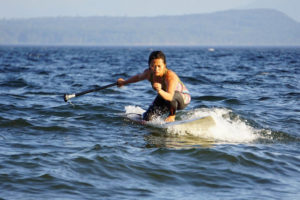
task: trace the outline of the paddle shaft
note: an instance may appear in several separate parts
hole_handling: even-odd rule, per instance
[[[117,85],[117,83],[113,83],[108,85],[107,85],[100,87],[99,87],[92,89],[80,92],[81,93],[68,94],[64,94],[64,101],[66,102],[70,99],[76,97],[81,96],[88,93],[95,92],[101,90]]]

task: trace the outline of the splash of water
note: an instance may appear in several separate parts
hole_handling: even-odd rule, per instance
[[[186,127],[184,129],[180,128],[169,127],[167,130],[167,134],[173,135],[186,136],[186,135],[198,137],[211,140],[218,142],[235,143],[248,143],[253,141],[261,137],[258,133],[261,131],[247,124],[247,120],[242,120],[239,116],[234,114],[231,110],[224,108],[199,108],[180,115],[181,120],[188,120],[211,116],[215,122],[215,126],[213,126],[207,129],[197,129],[197,130]],[[145,112],[142,108],[135,106],[125,106],[125,113],[128,114],[132,113],[141,114]],[[150,123],[154,124],[161,124],[165,123],[162,118],[159,118]]]
[[[213,139],[219,142],[245,143],[254,141],[260,137],[258,133],[259,131],[253,127],[247,124],[247,121],[241,119],[238,115],[232,117],[232,111],[228,109],[224,108],[210,108],[212,109],[204,108],[200,108],[202,109],[197,109],[189,112],[184,118],[190,119],[202,117],[206,116],[210,116],[215,120],[216,125],[207,130],[204,136],[203,133],[195,131],[191,134],[201,137],[203,136],[208,138]]]

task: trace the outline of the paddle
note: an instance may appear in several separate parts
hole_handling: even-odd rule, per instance
[[[76,97],[89,93],[98,91],[104,89],[117,85],[117,83],[114,83],[100,87],[97,87],[93,89],[88,90],[80,92],[81,93],[68,94],[64,94],[64,101],[66,102],[70,99]]]

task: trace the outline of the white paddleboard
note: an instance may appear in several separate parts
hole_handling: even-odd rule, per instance
[[[186,120],[178,120],[174,122],[168,122],[146,121],[142,120],[142,115],[140,114],[132,113],[126,115],[127,118],[132,121],[139,124],[146,125],[152,127],[166,129],[174,129],[183,131],[187,130],[187,132],[194,131],[206,131],[210,128],[216,125],[214,119],[210,116]]]
[[[163,128],[169,128],[171,127],[175,129],[186,129],[193,130],[191,129],[199,130],[197,129],[206,130],[212,127],[213,126],[215,126],[215,122],[213,118],[211,116],[208,116],[204,117],[198,118],[186,120],[180,120],[163,124]]]

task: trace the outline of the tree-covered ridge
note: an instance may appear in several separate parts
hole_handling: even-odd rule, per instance
[[[68,17],[46,18],[19,19],[9,20],[0,20],[0,44],[10,44],[17,45],[21,44],[50,45],[252,45],[300,45],[300,24],[282,13],[274,10],[260,9],[253,10],[235,10],[225,11],[208,14],[200,14],[177,16],[137,17]]]

